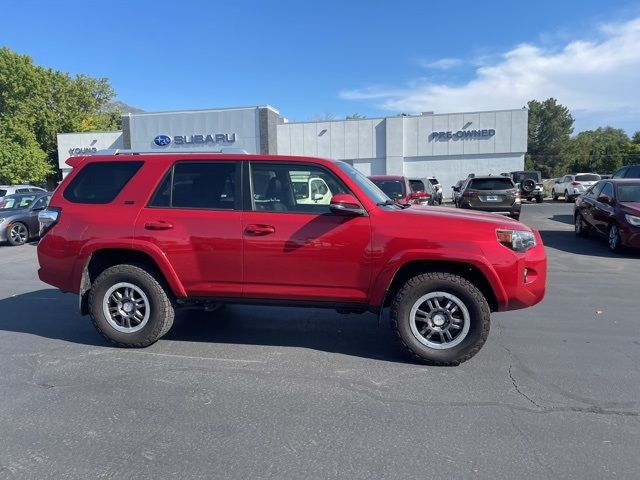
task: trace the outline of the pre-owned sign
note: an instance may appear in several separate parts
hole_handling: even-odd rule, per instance
[[[429,136],[429,140],[446,141],[452,139],[456,140],[459,139],[485,139],[494,136],[496,132],[495,129],[484,129],[480,130],[468,130],[448,131],[432,132]]]

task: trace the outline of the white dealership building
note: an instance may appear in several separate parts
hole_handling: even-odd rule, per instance
[[[456,113],[433,113],[347,120],[289,122],[269,105],[248,107],[127,114],[122,116],[122,131],[58,134],[58,148],[60,167],[65,175],[71,168],[64,163],[71,156],[108,149],[129,149],[135,151],[210,151],[221,146],[237,147],[250,153],[316,156],[347,161],[367,175],[402,175],[419,178],[438,177],[447,194],[451,185],[470,174],[496,174],[523,169],[527,142],[528,111],[524,109]]]

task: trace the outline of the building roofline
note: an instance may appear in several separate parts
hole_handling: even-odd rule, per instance
[[[101,131],[97,131],[77,132],[72,132],[58,133],[55,135],[59,136],[72,135],[80,135],[80,134],[84,135],[88,135],[102,133],[118,133],[122,134],[122,130],[112,131],[107,131],[99,130]]]
[[[308,123],[320,123],[343,122],[357,121],[378,120],[400,118],[424,118],[438,116],[463,115],[466,114],[495,113],[501,112],[528,111],[526,108],[522,109],[503,109],[493,110],[471,111],[459,112],[437,113],[422,114],[400,115],[380,116],[355,119],[342,119],[320,120],[294,121],[289,121],[280,125]]]
[[[162,111],[131,113],[123,113],[122,116],[134,117],[137,116],[162,115],[171,114],[178,114],[200,112],[202,113],[207,112],[230,111],[235,110],[255,110],[259,108],[267,108],[273,111],[277,114],[280,115],[279,111],[273,107],[267,104],[261,104],[261,105],[215,108],[193,109],[187,109]]]

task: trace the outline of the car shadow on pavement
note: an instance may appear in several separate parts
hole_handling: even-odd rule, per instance
[[[393,362],[413,363],[400,346],[385,319],[379,326],[377,316],[372,314],[339,314],[333,310],[323,309],[229,305],[212,312],[183,309],[178,312],[174,326],[163,338],[167,340],[182,342],[200,342],[247,345],[264,345],[298,347]],[[23,333],[63,341],[93,346],[112,346],[94,328],[89,318],[79,315],[76,295],[62,293],[55,289],[44,289],[0,299],[0,331]]]
[[[549,230],[540,230],[539,232],[546,247],[552,248],[574,254],[612,258],[625,258],[636,259],[640,258],[640,253],[629,250],[619,254],[613,253],[609,249],[605,238],[597,235],[593,234],[586,238],[581,238],[576,235],[573,230],[569,231]]]
[[[557,222],[564,223],[569,225],[573,225],[574,221],[574,218],[572,214],[557,214],[550,217],[549,218],[549,219]]]

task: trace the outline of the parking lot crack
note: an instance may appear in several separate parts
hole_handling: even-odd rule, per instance
[[[513,366],[509,365],[508,373],[514,388],[519,395],[523,397],[530,402],[530,403],[539,408],[543,408],[542,406],[537,403],[530,397],[520,389],[516,380],[512,373],[512,370]]]

